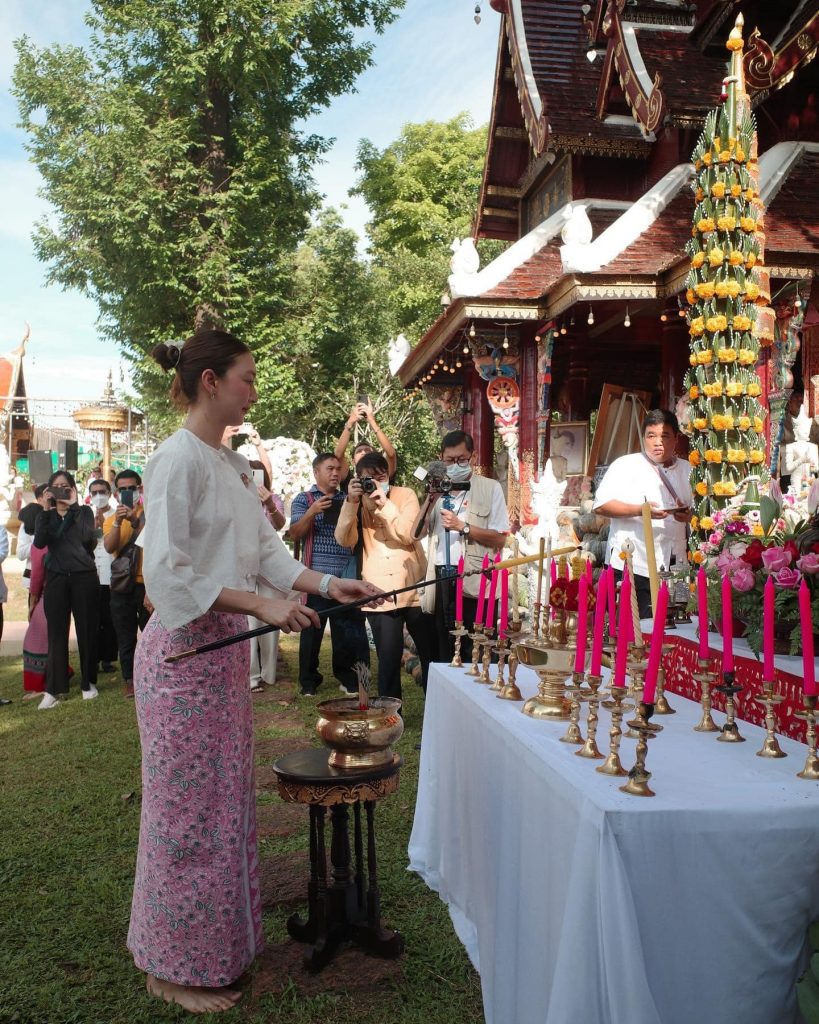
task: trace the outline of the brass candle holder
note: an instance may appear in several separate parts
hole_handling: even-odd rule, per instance
[[[484,634],[481,643],[482,647],[481,664],[481,670],[476,681],[481,684],[488,684],[491,682],[489,672],[493,647],[493,641],[494,629],[484,626]]]
[[[579,745],[585,743],[579,724],[581,704],[583,698],[590,695],[591,691],[583,689],[584,673],[573,672],[570,690],[570,717],[567,732],[560,738],[561,742]]]
[[[610,742],[609,747],[609,752],[603,764],[596,767],[596,771],[602,774],[619,777],[625,776],[628,774],[622,765],[619,755],[619,749],[623,733],[621,726],[624,712],[634,710],[634,705],[622,703],[627,693],[627,687],[611,686],[610,691],[612,699],[603,702],[603,707],[611,711],[611,723],[609,733]]]
[[[797,717],[806,721],[807,728],[806,737],[808,752],[803,770],[797,773],[797,777],[814,781],[819,780],[819,757],[817,757],[816,728],[815,712],[817,697],[813,695],[803,695],[804,711],[796,712]]]
[[[587,737],[582,747],[575,752],[576,756],[592,759],[603,760],[604,756],[600,751],[596,742],[596,734],[599,717],[599,706],[602,698],[598,691],[602,683],[602,676],[589,673],[587,677],[590,693],[582,699],[588,702],[589,709],[587,719]]]
[[[540,630],[541,603],[538,599],[533,605],[531,636],[536,639],[538,638]]]
[[[522,709],[523,713],[534,718],[565,721],[569,719],[569,702],[565,696],[565,680],[571,675],[573,668],[574,652],[565,647],[558,647],[542,639],[538,642],[525,640],[516,643],[515,650],[520,662],[535,669],[540,679],[537,695],[526,701]]]
[[[712,708],[711,695],[711,689],[716,679],[716,672],[711,666],[711,662],[707,659],[698,658],[698,671],[693,674],[693,678],[700,684],[701,694],[701,702],[702,715],[699,723],[693,727],[694,731],[711,733],[719,731],[719,728],[713,720],[711,713]]]
[[[455,636],[455,644],[453,658],[449,666],[455,668],[463,667],[463,662],[461,654],[462,637],[469,635],[469,631],[465,628],[462,621],[456,621],[454,629],[450,631],[450,635]]]
[[[473,677],[479,676],[479,671],[478,666],[480,651],[480,646],[483,640],[484,630],[483,625],[476,622],[473,626],[473,632],[468,634],[472,644],[472,655],[470,668],[466,670],[466,674]]]
[[[653,797],[656,793],[647,785],[652,775],[646,768],[648,741],[656,736],[658,730],[656,726],[649,721],[654,711],[654,706],[640,702],[637,707],[637,716],[628,722],[629,727],[635,731],[638,738],[635,764],[628,773],[628,782],[619,788],[622,792],[641,797]]]
[[[500,637],[495,645],[490,649],[498,654],[498,661],[497,666],[498,670],[496,679],[489,687],[490,691],[498,692],[503,689],[504,683],[504,679],[505,665],[509,648],[509,643],[506,637]]]
[[[647,671],[647,659],[645,646],[632,645],[627,662],[627,669],[630,681],[628,695],[634,698],[638,708],[643,696],[645,676]],[[639,732],[628,722],[628,728],[625,734],[626,738],[639,739]],[[663,730],[663,726],[652,722],[652,732],[659,732]],[[656,705],[650,705],[654,709]]]
[[[516,674],[519,662],[514,641],[508,655],[508,681],[496,695],[500,699],[516,701],[522,701],[523,697],[516,683]]]
[[[718,741],[732,743],[745,742],[745,738],[740,735],[736,720],[736,709],[734,696],[744,688],[735,684],[735,677],[733,672],[724,672],[723,677],[723,683],[714,688],[725,696],[726,702],[726,721],[717,737]]]
[[[777,695],[774,690],[774,683],[770,681],[763,681],[763,695],[753,698],[757,703],[765,707],[765,717],[766,735],[761,749],[757,752],[757,756],[769,758],[782,758],[787,756],[785,752],[781,750],[775,731],[776,727],[775,706],[785,700],[783,696]]]
[[[669,704],[664,692],[665,672],[663,662],[661,659],[657,680],[655,703],[655,715],[666,715],[675,714],[676,712]],[[670,654],[675,648],[675,643],[663,643],[662,648],[664,655]]]

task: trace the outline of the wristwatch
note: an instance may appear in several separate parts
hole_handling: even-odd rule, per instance
[[[329,598],[329,588],[335,577],[331,574],[324,574],[319,583],[318,590],[320,597]]]
[[[466,523],[460,532],[461,536],[468,538],[471,531],[471,527],[469,523]]]

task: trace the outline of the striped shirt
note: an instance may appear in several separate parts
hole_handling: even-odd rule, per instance
[[[312,537],[312,551],[308,567],[318,572],[339,575],[343,573],[353,552],[351,548],[340,546],[335,539],[335,529],[342,504],[347,496],[340,491],[333,495],[333,503],[329,513],[319,513],[313,519],[311,527]],[[291,503],[291,524],[299,521],[308,510],[308,493],[313,502],[326,495],[314,484],[309,491],[298,494]]]

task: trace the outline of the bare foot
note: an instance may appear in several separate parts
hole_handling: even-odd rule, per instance
[[[177,1003],[190,1013],[197,1014],[224,1011],[232,1008],[241,998],[241,993],[227,988],[215,988],[184,986],[158,979],[152,975],[147,975],[146,987],[150,994],[167,1002]]]

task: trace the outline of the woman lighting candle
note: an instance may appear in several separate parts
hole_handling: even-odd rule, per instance
[[[669,598],[669,593],[667,585],[664,580],[659,587],[648,662],[644,684],[643,703],[648,704],[655,704],[656,687],[660,666]]]

